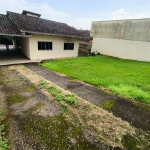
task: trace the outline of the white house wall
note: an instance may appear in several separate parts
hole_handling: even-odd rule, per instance
[[[33,37],[29,38],[30,51],[30,59],[34,60],[35,59],[48,59],[55,58],[72,57],[77,57],[78,55],[78,49],[79,43],[79,39],[74,38],[62,37],[54,36],[44,35],[32,34],[32,36]],[[38,41],[43,42],[52,42],[52,50],[38,50]],[[69,43],[74,43],[74,50],[64,50],[64,42]]]
[[[96,51],[100,52],[100,53],[105,55],[117,57],[125,59],[137,60],[142,61],[149,61],[150,63],[150,42],[133,41],[129,40],[118,39],[104,38],[96,38],[96,36],[93,40],[92,49],[92,51]]]
[[[30,59],[31,59],[30,51],[29,38],[30,37],[20,37],[20,38],[21,52],[27,57]]]

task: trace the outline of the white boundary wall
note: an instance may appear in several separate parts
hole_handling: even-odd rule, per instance
[[[150,62],[150,42],[133,41],[129,40],[118,39],[102,38],[97,38],[95,37],[93,38],[92,51],[96,51],[100,52],[100,53],[105,55],[112,56],[125,59],[128,59],[142,61],[146,61]]]

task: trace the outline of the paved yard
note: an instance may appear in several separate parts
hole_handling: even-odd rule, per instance
[[[9,50],[5,50],[7,49],[3,46],[0,46],[0,66],[8,65],[17,64],[29,63],[34,62],[39,62],[42,60],[30,60],[26,57],[19,51],[14,49],[13,48],[11,45]]]

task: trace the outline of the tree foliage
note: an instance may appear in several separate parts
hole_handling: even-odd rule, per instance
[[[5,36],[8,40],[9,41],[9,45],[13,44],[12,43],[12,37],[8,36],[6,36],[0,35],[0,44],[5,44],[4,41]]]

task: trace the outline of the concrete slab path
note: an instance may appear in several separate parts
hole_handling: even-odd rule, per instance
[[[8,50],[7,51],[5,47],[1,45],[0,48],[0,66],[10,65],[17,64],[30,63],[35,62],[39,62],[42,60],[30,60],[26,57],[18,50],[13,49],[12,45],[11,47],[10,45],[10,49]]]

